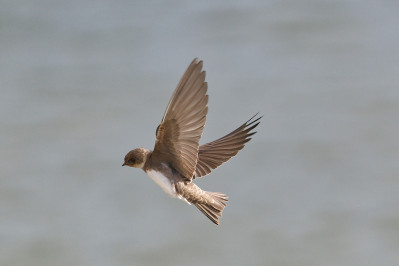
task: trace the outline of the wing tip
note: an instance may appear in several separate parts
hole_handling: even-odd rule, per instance
[[[257,122],[258,121],[262,118],[263,118],[263,115],[259,117],[258,117],[254,120],[253,120],[259,113],[258,111],[256,114],[252,116],[249,120],[245,122],[246,126],[248,126],[252,124]],[[259,121],[258,125],[260,123]]]
[[[199,57],[195,57],[190,64],[191,65],[201,65],[201,69],[202,68],[203,62],[203,60],[200,60]]]

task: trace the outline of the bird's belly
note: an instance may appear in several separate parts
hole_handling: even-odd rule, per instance
[[[148,171],[147,172],[148,176],[158,185],[165,191],[165,193],[172,197],[178,197],[178,195],[176,193],[175,187],[169,179],[164,175],[160,172],[152,170]]]

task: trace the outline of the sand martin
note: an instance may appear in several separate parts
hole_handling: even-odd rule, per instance
[[[143,148],[138,148],[128,152],[124,159],[124,165],[141,169],[170,196],[177,198],[194,205],[213,222],[218,225],[228,198],[224,193],[204,191],[193,183],[193,179],[203,177],[238,153],[256,132],[251,132],[260,122],[261,117],[254,116],[235,130],[221,138],[200,146],[199,141],[202,135],[208,109],[207,83],[205,81],[205,71],[202,71],[203,62],[196,58],[190,64],[177,86],[168,104],[161,122],[156,131],[156,139],[155,146],[153,151]]]

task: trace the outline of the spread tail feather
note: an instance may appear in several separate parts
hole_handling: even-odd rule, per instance
[[[228,199],[227,195],[223,194],[224,193],[212,192],[204,191],[206,200],[204,201],[194,203],[197,208],[204,214],[214,223],[217,225],[221,224],[220,223],[219,219],[223,216],[222,215],[223,210],[227,203]]]

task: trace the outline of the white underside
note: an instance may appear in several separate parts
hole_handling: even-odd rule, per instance
[[[165,193],[172,197],[178,197],[175,188],[172,184],[170,180],[160,172],[155,171],[153,170],[149,170],[151,171],[147,171],[147,173],[151,179],[165,191]]]
[[[191,203],[187,201],[184,197],[176,193],[175,187],[174,186],[169,179],[160,172],[152,170],[146,172],[152,180],[164,190],[166,194],[167,194],[171,197],[176,198],[178,198],[184,201],[188,204],[191,205]]]

